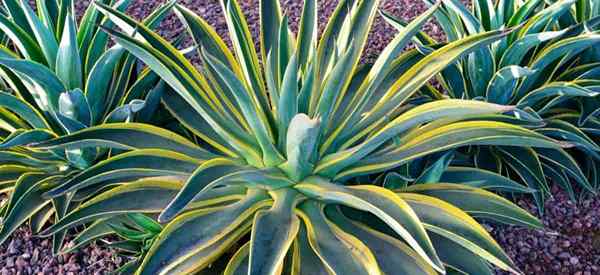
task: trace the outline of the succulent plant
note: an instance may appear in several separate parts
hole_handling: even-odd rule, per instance
[[[151,122],[151,115],[160,103],[160,94],[165,86],[157,85],[159,80],[156,75],[141,67],[136,58],[128,54],[122,47],[110,45],[108,35],[96,25],[102,22],[111,23],[93,6],[87,9],[77,28],[71,1],[37,1],[37,14],[29,5],[29,1],[6,0],[2,2],[7,14],[0,16],[0,28],[9,39],[5,46],[0,46],[0,74],[6,85],[6,90],[0,92],[0,194],[7,194],[7,201],[1,206],[2,224],[0,232],[0,243],[4,242],[17,227],[29,220],[33,231],[37,232],[50,221],[56,222],[92,194],[87,190],[50,199],[40,196],[45,192],[69,180],[87,168],[116,152],[93,148],[45,150],[33,149],[24,145],[69,134],[92,126],[115,122],[134,121]],[[150,26],[156,25],[171,7],[166,4],[144,20]],[[103,1],[120,10],[124,10],[129,1]],[[58,251],[66,232],[61,232],[54,237],[54,250]]]
[[[107,148],[117,153],[44,192],[43,197],[52,198],[93,190],[91,196],[40,235],[51,235],[79,225],[89,225],[77,238],[79,246],[99,235],[116,232],[128,239],[143,235],[148,244],[126,268],[140,274],[185,274],[215,268],[214,272],[260,274],[434,274],[452,270],[473,274],[493,274],[488,263],[518,274],[512,262],[474,217],[533,227],[541,226],[537,219],[515,205],[485,189],[453,183],[426,183],[392,189],[361,181],[363,176],[386,172],[422,157],[468,145],[503,145],[558,149],[564,144],[523,127],[474,117],[517,112],[515,107],[470,100],[447,99],[421,104],[413,96],[433,77],[461,57],[510,35],[513,29],[487,32],[449,43],[415,61],[413,52],[401,53],[425,21],[439,8],[438,4],[409,24],[386,48],[373,66],[360,68],[359,59],[380,1],[341,1],[317,43],[317,0],[305,1],[298,37],[291,33],[277,1],[261,0],[261,25],[260,50],[256,51],[245,19],[236,1],[222,0],[222,4],[232,40],[233,53],[206,22],[181,5],[174,8],[194,40],[202,63],[198,69],[177,49],[147,27],[106,4],[96,5],[121,31],[105,25],[105,29],[118,44],[140,59],[170,87],[162,96],[162,103],[186,130],[177,132],[143,123],[113,123],[90,127],[64,136],[29,144],[28,148],[43,150]],[[129,213],[153,216],[162,226],[161,230],[132,232]],[[495,187],[499,182],[487,179],[477,187]],[[123,222],[130,225],[124,228],[110,225]],[[225,262],[219,270],[215,262]]]
[[[596,166],[600,159],[598,141],[598,115],[600,108],[598,70],[600,33],[596,31],[599,27],[598,5],[591,1],[564,0],[548,2],[533,0],[518,4],[513,1],[498,1],[495,6],[486,1],[474,1],[472,11],[456,0],[443,0],[443,6],[434,15],[448,35],[449,42],[488,31],[520,26],[518,30],[496,43],[479,49],[443,71],[441,80],[449,98],[472,99],[506,105],[513,105],[522,110],[521,119],[509,122],[533,129],[537,132],[574,145],[569,149],[534,149],[499,146],[473,147],[456,153],[453,160],[445,162],[451,166],[451,170],[472,167],[482,168],[517,179],[538,192],[533,193],[538,207],[542,212],[545,198],[549,193],[548,178],[556,182],[570,194],[572,199],[577,199],[572,182],[577,182],[579,189],[595,192],[600,178]],[[424,54],[443,45],[437,45],[423,33],[417,37],[417,52]],[[401,30],[406,24],[386,13],[386,18]],[[438,93],[428,93],[432,100],[445,97]],[[496,120],[508,122],[507,118],[498,116]]]

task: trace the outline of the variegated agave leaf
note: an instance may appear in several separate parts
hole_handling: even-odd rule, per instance
[[[37,232],[52,219],[55,223],[95,191],[90,189],[53,198],[45,198],[42,194],[75,178],[85,169],[118,152],[95,147],[82,149],[68,148],[47,150],[29,148],[25,145],[54,138],[76,132],[89,127],[114,122],[137,121],[151,122],[150,116],[157,108],[164,85],[157,85],[159,78],[147,69],[141,71],[136,59],[119,46],[110,46],[109,36],[98,27],[99,23],[111,23],[94,5],[88,8],[77,26],[71,1],[39,0],[35,13],[27,0],[6,0],[2,2],[7,13],[0,15],[0,27],[12,46],[0,46],[0,75],[8,88],[0,93],[0,170],[2,174],[0,192],[9,198],[2,206],[3,223],[0,233],[0,244],[18,227],[29,219],[33,231]],[[149,26],[155,26],[162,18],[174,3],[169,3],[157,10],[144,21]],[[119,10],[125,10],[129,1],[108,1],[102,1]],[[54,236],[54,251],[58,252],[65,232],[61,232]]]
[[[70,181],[51,188],[45,195],[53,198],[87,189],[104,190],[100,195],[92,196],[41,235],[47,235],[79,225],[114,219],[129,213],[156,215],[163,228],[153,240],[149,249],[132,268],[138,274],[187,274],[204,270],[224,258],[228,264],[214,273],[237,274],[432,274],[454,270],[476,274],[492,274],[488,263],[518,274],[511,261],[473,216],[527,226],[540,227],[539,221],[508,201],[483,189],[452,183],[427,183],[390,189],[360,180],[362,176],[390,171],[425,156],[469,145],[519,146],[559,150],[564,144],[525,128],[504,122],[472,118],[498,115],[513,111],[515,107],[476,101],[446,99],[415,106],[413,96],[433,77],[461,57],[498,41],[511,33],[512,29],[482,33],[450,43],[416,60],[413,52],[401,52],[440,5],[435,6],[416,19],[389,44],[373,66],[361,69],[357,65],[380,1],[341,1],[317,43],[317,1],[305,1],[298,37],[289,31],[277,1],[261,0],[261,51],[256,51],[245,19],[236,1],[222,0],[222,5],[232,42],[230,51],[207,23],[182,6],[175,9],[197,44],[203,67],[197,69],[173,46],[148,28],[110,6],[99,3],[97,7],[122,31],[105,28],[118,44],[140,59],[170,87],[161,100],[164,105],[199,142],[195,143],[172,131],[141,123],[116,123],[93,127],[32,145],[36,149],[84,148],[101,146],[126,152],[90,167]]]

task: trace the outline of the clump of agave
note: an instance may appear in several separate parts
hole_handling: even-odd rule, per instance
[[[362,180],[368,175],[387,172],[422,157],[468,145],[521,146],[558,150],[563,144],[526,128],[485,118],[503,114],[507,117],[519,111],[513,107],[477,101],[445,99],[419,105],[413,99],[427,81],[466,54],[473,53],[513,33],[513,29],[485,32],[452,42],[415,60],[414,52],[401,52],[426,20],[440,7],[438,3],[400,32],[371,67],[359,69],[359,59],[380,1],[341,1],[317,44],[317,1],[305,1],[298,37],[289,31],[277,1],[261,0],[261,51],[257,54],[244,17],[236,1],[222,0],[233,48],[231,52],[207,23],[182,6],[174,8],[195,41],[202,65],[198,70],[177,49],[147,27],[108,5],[97,3],[97,7],[118,29],[103,27],[119,45],[137,57],[168,85],[161,102],[186,130],[176,132],[143,123],[113,123],[94,126],[63,136],[28,144],[31,150],[82,150],[102,148],[116,152],[109,158],[93,165],[64,182],[51,186],[43,197],[58,198],[88,190],[101,190],[40,234],[49,235],[80,225],[88,225],[76,239],[76,246],[112,232],[135,244],[135,258],[125,269],[140,274],[185,274],[204,270],[216,262],[227,263],[214,272],[229,274],[329,274],[431,274],[457,271],[472,274],[492,274],[489,263],[517,274],[517,268],[474,217],[539,228],[540,223],[525,211],[487,190],[503,184],[512,189],[511,182],[489,177],[475,185],[450,183],[426,183],[389,189]],[[152,216],[160,225],[148,220]]]
[[[571,182],[577,182],[580,189],[595,192],[600,178],[597,168],[600,148],[597,143],[599,121],[597,115],[600,109],[599,98],[598,64],[600,60],[599,43],[600,6],[594,1],[559,0],[549,4],[544,1],[527,1],[520,4],[514,1],[498,1],[495,6],[489,6],[486,1],[475,1],[472,12],[458,1],[445,0],[443,6],[434,14],[452,42],[479,33],[513,27],[520,25],[519,29],[497,43],[479,49],[443,71],[441,80],[451,98],[472,99],[506,105],[514,105],[523,110],[521,120],[515,121],[500,116],[495,119],[527,127],[547,136],[570,143],[575,148],[564,150],[533,149],[501,146],[471,148],[445,158],[452,170],[472,166],[482,168],[518,179],[537,191],[534,195],[539,208],[543,211],[544,197],[549,194],[548,178],[555,181],[575,199],[575,192]],[[423,33],[417,39],[417,52],[424,54],[433,50],[432,40]],[[404,23],[386,13],[386,18],[402,30]],[[441,98],[439,93],[428,93],[432,99]]]
[[[88,7],[77,27],[72,1],[39,0],[35,12],[26,0],[7,0],[2,2],[6,11],[0,17],[0,28],[9,40],[0,49],[0,71],[5,87],[0,96],[0,194],[9,195],[1,210],[3,221],[0,233],[0,244],[20,225],[29,220],[33,232],[37,232],[50,221],[57,222],[69,211],[95,193],[93,188],[50,199],[42,197],[43,193],[70,180],[87,168],[116,152],[96,148],[43,150],[32,148],[24,145],[70,134],[92,126],[115,122],[136,121],[152,122],[151,114],[157,109],[164,86],[158,85],[159,77],[139,65],[136,58],[128,54],[122,47],[109,45],[109,36],[98,28],[97,24],[111,24],[94,6]],[[156,25],[171,7],[166,5],[157,10],[145,20],[148,26]],[[103,2],[112,5],[115,9],[124,10],[129,1],[108,1]],[[58,252],[65,232],[61,232],[54,237],[54,250]]]

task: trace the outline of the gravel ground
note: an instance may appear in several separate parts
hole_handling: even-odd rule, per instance
[[[499,226],[491,229],[492,234],[520,269],[526,274],[554,274],[591,275],[600,274],[600,201],[597,196],[581,200],[577,203],[570,201],[567,194],[554,185],[552,191],[553,197],[545,203],[545,214],[542,220],[545,226],[545,230],[531,230],[513,226]],[[531,213],[538,213],[537,209],[531,199],[521,199],[516,202]]]
[[[597,197],[584,200],[576,204],[568,200],[568,196],[557,188],[553,188],[554,198],[546,202],[546,216],[542,218],[546,227],[543,231],[522,229],[518,227],[492,226],[488,227],[493,235],[525,274],[564,274],[587,275],[600,274],[600,202]],[[50,240],[34,238],[26,227],[18,230],[6,244],[0,247],[0,275],[17,274],[103,274],[114,270],[124,259],[117,257],[113,251],[92,245],[74,254],[52,257]],[[218,0],[180,0],[178,2],[194,10],[214,26],[216,30],[228,43],[226,26]],[[371,62],[395,35],[395,29],[385,23],[379,16],[369,37],[367,49],[363,56],[363,62]],[[384,0],[381,8],[409,21],[422,12],[427,7],[418,0]],[[258,0],[243,0],[239,2],[248,18],[255,41],[258,34]],[[298,0],[282,0],[283,11],[290,17],[291,29],[296,32],[302,6]],[[165,1],[133,0],[133,4],[128,12],[139,19]],[[173,38],[183,30],[175,15],[171,15],[160,25],[160,33],[167,38]],[[320,26],[323,30],[325,19],[332,13],[337,0],[321,0],[320,5]],[[424,25],[424,30],[439,41],[446,40],[443,33],[433,20]],[[538,213],[530,198],[518,199],[517,203],[532,213]],[[89,4],[89,0],[76,0],[77,8],[81,9]]]
[[[218,0],[179,0],[178,3],[182,4],[199,14],[212,25],[215,29],[224,39],[226,44],[231,45],[227,35],[227,26],[222,14],[222,10]],[[367,48],[363,61],[368,62],[373,60],[393,38],[396,33],[395,29],[378,16],[375,21],[374,26],[370,34]],[[426,5],[418,0],[383,0],[380,8],[409,21],[413,19],[426,9]],[[254,41],[258,42],[259,28],[259,0],[240,0],[240,5],[247,18]],[[290,18],[290,27],[292,31],[297,32],[303,2],[296,0],[281,0],[283,12]],[[128,12],[139,19],[150,13],[154,8],[167,1],[161,0],[149,1],[145,0],[133,0]],[[158,31],[165,37],[172,39],[184,29],[176,16],[171,15],[162,22]],[[333,12],[338,0],[320,0],[319,5],[319,20],[321,32],[324,28],[326,20]],[[444,34],[434,20],[429,20],[422,29],[427,32],[438,41],[446,40]],[[81,9],[89,4],[89,0],[77,1],[77,7]]]
[[[47,274],[63,274],[67,275],[84,274],[106,274],[117,269],[120,265],[124,264],[124,259],[116,255],[115,251],[92,244],[74,253],[55,256],[52,255],[52,243],[51,239],[43,239],[32,236],[31,232],[28,227],[22,227],[14,233],[11,239],[7,240],[4,244],[0,246],[0,275],[27,274],[34,274],[38,275]]]

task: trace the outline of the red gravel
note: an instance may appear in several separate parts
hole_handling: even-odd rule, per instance
[[[221,7],[218,0],[181,0],[177,2],[193,10],[212,25],[215,29],[224,39],[226,43],[231,44],[227,35],[226,23],[223,17]],[[366,62],[372,61],[393,38],[396,33],[395,29],[378,16],[375,21],[374,26],[370,34],[364,57]],[[412,0],[383,0],[381,8],[409,22],[427,8],[423,2]],[[259,26],[259,0],[241,0],[240,5],[247,18],[254,41],[258,42]],[[290,19],[290,29],[296,33],[298,25],[302,10],[303,1],[293,0],[281,0],[282,10]],[[159,5],[165,2],[165,0],[148,1],[144,0],[133,0],[128,12],[139,19],[150,12]],[[183,30],[182,26],[175,16],[171,15],[163,21],[159,29],[161,34],[167,38],[173,38]],[[328,18],[334,10],[338,0],[320,0],[319,5],[319,23],[322,31]],[[439,26],[431,20],[422,28],[439,41],[445,40],[445,36]],[[77,6],[80,10],[89,4],[89,0],[77,1]]]
[[[106,274],[115,270],[124,263],[124,259],[118,256],[111,250],[93,245],[83,248],[75,253],[55,256],[52,255],[52,244],[51,239],[43,239],[32,236],[31,232],[27,227],[23,227],[15,232],[10,239],[0,246],[0,275],[25,274],[63,274],[67,275],[82,274]]]
[[[552,190],[553,197],[545,203],[545,215],[542,220],[545,226],[544,230],[532,230],[511,226],[498,226],[492,229],[492,233],[496,239],[521,270],[526,274],[556,274],[591,275],[600,274],[600,201],[597,196],[581,200],[577,203],[569,201],[568,195],[555,185]],[[517,203],[531,213],[538,213],[533,201],[528,198],[518,200]]]

